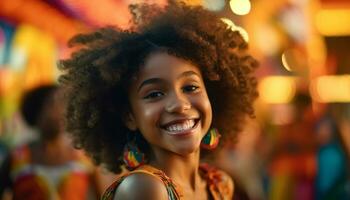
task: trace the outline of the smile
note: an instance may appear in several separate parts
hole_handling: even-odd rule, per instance
[[[189,120],[184,120],[176,122],[174,122],[168,125],[162,126],[162,128],[166,130],[168,133],[173,134],[177,134],[175,135],[182,134],[186,134],[190,132],[191,132],[191,130],[195,128],[198,123],[199,119],[187,119]]]

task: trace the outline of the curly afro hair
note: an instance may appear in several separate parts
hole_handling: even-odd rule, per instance
[[[162,8],[155,5],[140,4],[130,6],[130,10],[133,16],[132,24],[128,30],[123,30],[111,27],[103,28],[87,34],[80,34],[72,38],[69,43],[70,46],[81,47],[68,59],[60,61],[60,69],[65,73],[60,77],[60,81],[67,90],[67,98],[68,102],[66,114],[67,131],[72,134],[77,147],[85,150],[97,164],[103,163],[112,171],[117,173],[121,171],[123,149],[130,131],[123,122],[123,117],[129,108],[128,89],[131,78],[144,63],[147,56],[156,51],[164,50],[171,55],[187,60],[200,68],[213,110],[213,117],[212,126],[217,128],[222,135],[222,141],[232,140],[240,129],[246,116],[254,116],[253,102],[258,95],[256,89],[257,81],[253,73],[258,64],[256,60],[246,53],[247,44],[239,33],[232,30],[214,14],[198,6],[190,6],[170,1],[168,5]],[[140,149],[148,149],[147,145],[143,144]]]

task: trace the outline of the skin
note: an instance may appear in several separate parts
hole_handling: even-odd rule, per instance
[[[138,130],[150,144],[151,148],[151,155],[149,155],[149,164],[165,172],[176,184],[180,186],[184,194],[184,199],[208,199],[205,180],[199,174],[200,143],[210,126],[212,118],[212,111],[201,73],[197,67],[185,60],[163,53],[153,53],[146,61],[144,65],[130,85],[129,93],[129,97],[131,108],[126,124],[131,130]],[[138,191],[145,185],[136,181],[141,174],[135,174],[126,178],[117,189],[115,199],[138,199],[127,195],[128,191]],[[152,193],[152,189],[147,191],[141,190],[141,196],[146,196],[150,199],[167,199],[167,194],[163,185],[156,179],[148,175],[143,175],[142,180],[146,182],[150,187],[159,188]],[[192,120],[196,123],[188,129],[179,131],[170,131],[168,127],[171,125],[185,123]]]

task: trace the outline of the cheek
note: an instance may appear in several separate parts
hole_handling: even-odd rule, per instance
[[[153,106],[147,106],[143,108],[144,112],[143,115],[144,113],[144,119],[146,119],[148,121],[153,121],[157,118],[159,111],[159,109],[157,107]]]
[[[161,107],[156,105],[148,104],[146,105],[142,105],[136,108],[136,109],[138,112],[136,119],[140,127],[146,127],[152,124],[152,125],[156,124],[159,118],[161,111]]]
[[[212,121],[212,109],[211,104],[207,95],[208,94],[203,94],[203,95],[196,99],[195,102],[195,107],[199,108],[201,113],[205,116],[202,117],[205,117],[204,125],[205,127],[209,127]]]

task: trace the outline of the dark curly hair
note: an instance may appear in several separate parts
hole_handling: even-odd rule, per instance
[[[232,30],[214,14],[198,6],[190,6],[170,1],[168,5],[162,8],[155,5],[149,5],[143,4],[130,6],[130,10],[133,15],[132,26],[127,30],[109,27],[103,28],[91,33],[77,35],[70,40],[69,45],[81,47],[68,59],[60,61],[60,69],[65,72],[60,78],[60,82],[67,88],[67,96],[68,102],[66,116],[67,131],[71,133],[78,148],[83,148],[94,160],[97,164],[104,163],[112,172],[120,172],[122,152],[130,130],[123,124],[123,116],[129,109],[128,88],[131,78],[144,63],[147,56],[157,51],[165,51],[171,55],[187,60],[200,68],[213,110],[213,117],[212,126],[218,128],[224,141],[232,140],[241,128],[245,117],[254,115],[253,102],[257,96],[257,81],[253,74],[257,61],[247,54],[247,44],[239,33]],[[141,145],[144,150],[147,145]]]
[[[55,92],[59,88],[55,85],[42,85],[34,88],[24,93],[21,99],[20,108],[20,112],[25,122],[30,126],[36,127],[40,116],[43,111],[45,104]]]

